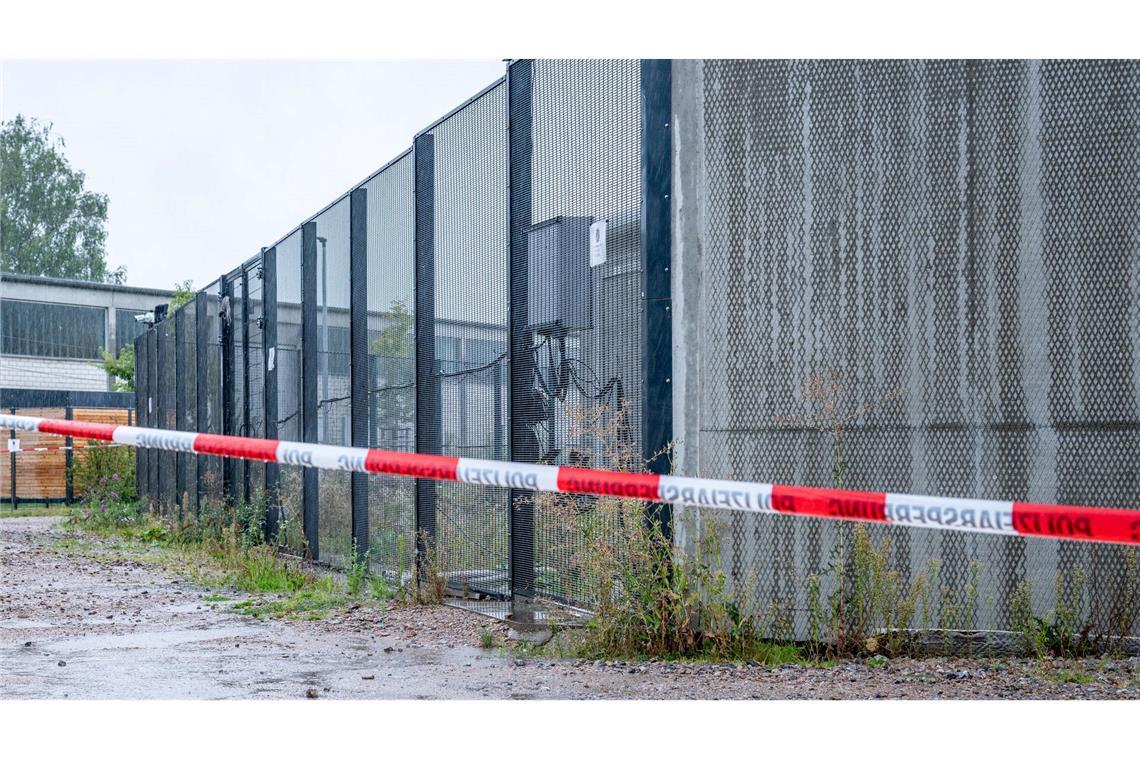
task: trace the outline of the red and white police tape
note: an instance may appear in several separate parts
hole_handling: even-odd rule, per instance
[[[616,496],[705,508],[794,515],[1002,535],[1040,536],[1074,540],[1140,545],[1140,510],[939,497],[830,489],[599,470],[293,442],[0,414],[0,427],[113,442],[124,445],[230,457],[308,467],[454,481],[537,491]]]

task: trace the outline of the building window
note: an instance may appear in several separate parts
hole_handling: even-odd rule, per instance
[[[6,354],[77,359],[101,359],[100,349],[106,345],[105,308],[11,300],[2,300],[0,304],[0,352]]]
[[[134,317],[148,312],[142,310],[116,309],[116,351],[120,352],[127,347],[132,347],[136,338],[146,332],[147,325],[137,321]]]

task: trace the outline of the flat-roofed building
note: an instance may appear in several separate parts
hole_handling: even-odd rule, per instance
[[[134,318],[154,310],[155,306],[169,302],[173,291],[0,272],[0,387],[100,391],[112,389],[112,380],[103,369],[102,349],[114,353],[133,344],[134,338],[145,330],[145,325]]]

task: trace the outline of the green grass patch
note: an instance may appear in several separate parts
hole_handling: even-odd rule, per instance
[[[257,618],[301,618],[311,620],[318,620],[326,616],[330,611],[347,606],[351,603],[352,599],[335,579],[326,576],[284,598],[278,599],[255,598],[246,600],[233,605],[232,611]]]
[[[75,508],[57,505],[43,504],[21,504],[18,509],[14,509],[10,503],[0,504],[0,518],[60,516],[67,516],[75,512]]]
[[[1058,671],[1057,673],[1049,674],[1047,677],[1060,683],[1071,683],[1085,685],[1093,683],[1095,679],[1092,675],[1085,673],[1080,673],[1068,671]]]
[[[232,597],[225,596],[221,594],[216,593],[212,593],[203,597],[203,601],[208,602],[221,602],[232,601]]]

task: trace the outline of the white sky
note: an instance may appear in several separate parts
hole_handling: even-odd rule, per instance
[[[86,188],[109,195],[108,267],[127,266],[129,285],[169,288],[177,281],[192,279],[198,288],[250,258],[412,144],[413,135],[502,75],[506,65],[497,59],[472,61],[244,61],[0,62],[0,118],[7,120],[19,113],[54,123],[54,133],[66,139],[65,153],[72,165],[86,173]]]

